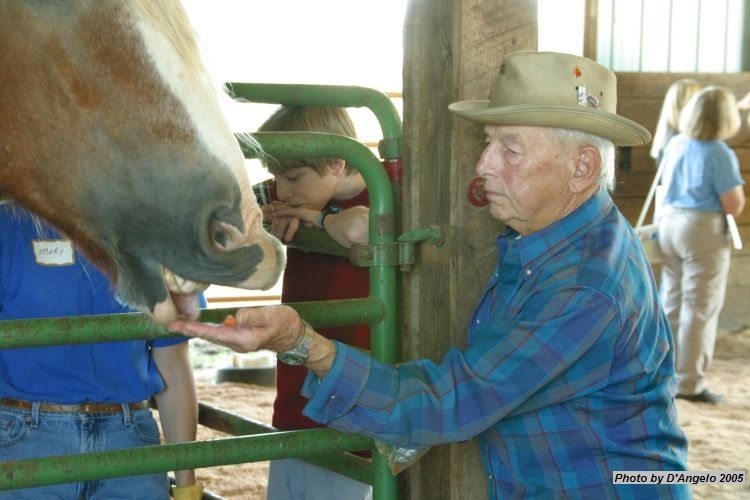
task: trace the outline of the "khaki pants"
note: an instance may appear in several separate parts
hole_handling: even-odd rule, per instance
[[[730,242],[726,232],[724,213],[708,213],[666,207],[659,220],[659,243],[665,256],[662,268],[660,295],[674,336],[676,351],[675,355],[678,378],[678,394],[700,394],[706,387],[705,374],[712,361],[718,326],[718,320],[724,301],[731,254]]]

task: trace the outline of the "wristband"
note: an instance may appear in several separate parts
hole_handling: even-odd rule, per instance
[[[321,212],[321,216],[319,220],[318,229],[325,231],[325,227],[324,222],[326,217],[331,214],[335,214],[340,213],[342,209],[336,206],[328,206]]]

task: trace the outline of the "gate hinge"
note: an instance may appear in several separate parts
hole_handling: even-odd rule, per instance
[[[433,225],[426,228],[417,229],[400,235],[394,243],[352,245],[350,249],[350,260],[354,265],[362,267],[370,267],[378,265],[391,266],[399,265],[402,271],[409,271],[415,262],[415,252],[416,242],[427,241],[437,246],[441,246],[443,242],[442,232],[438,226]]]

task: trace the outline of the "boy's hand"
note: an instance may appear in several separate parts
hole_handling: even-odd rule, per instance
[[[271,228],[270,232],[276,237],[285,241],[291,241],[301,225],[310,228],[316,228],[321,215],[321,211],[303,207],[294,207],[284,202],[278,201],[273,201],[272,203],[261,206],[265,219],[271,220]]]
[[[260,206],[263,213],[263,218],[271,221],[271,226],[270,233],[283,241],[291,241],[295,234],[297,234],[297,230],[304,221],[298,214],[302,211],[307,211],[310,209],[295,208],[281,201],[274,201],[266,205]]]

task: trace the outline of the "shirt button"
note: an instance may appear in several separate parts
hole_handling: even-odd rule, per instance
[[[529,276],[531,275],[532,271],[530,269],[526,269],[525,272],[526,275]]]

